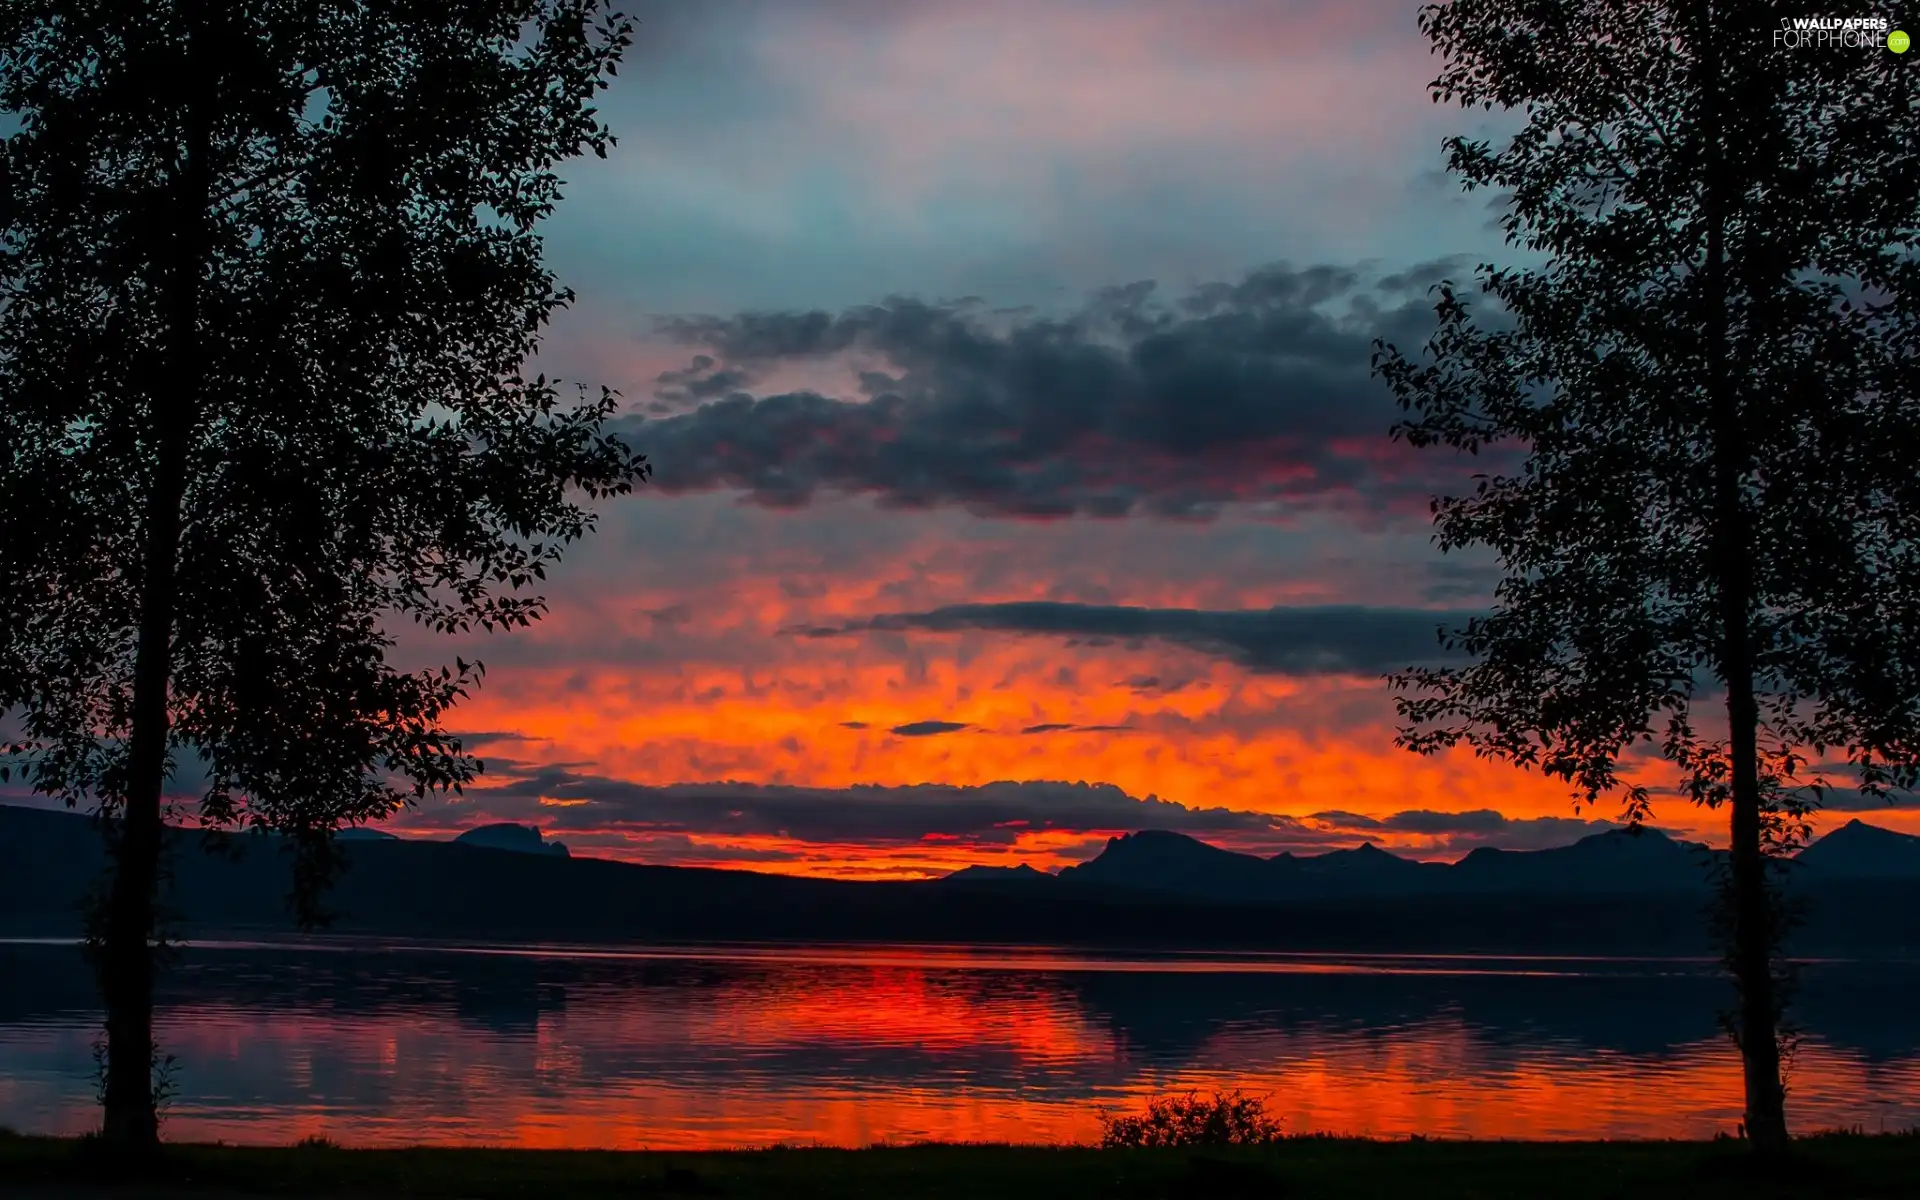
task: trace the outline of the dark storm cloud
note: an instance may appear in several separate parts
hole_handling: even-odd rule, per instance
[[[1920,795],[1913,792],[1892,791],[1885,795],[1872,795],[1853,787],[1829,787],[1820,798],[1819,808],[1828,811],[1867,814],[1878,812],[1920,808]],[[1810,793],[1805,798],[1811,799]]]
[[[1049,781],[1002,782],[973,787],[935,784],[818,788],[727,782],[649,786],[566,770],[500,760],[489,764],[502,785],[469,791],[466,802],[487,819],[531,820],[573,845],[612,844],[615,835],[671,860],[686,848],[677,837],[788,839],[782,854],[803,854],[805,845],[899,845],[927,840],[1005,846],[1034,831],[1087,835],[1090,839],[1077,853],[1098,854],[1103,836],[1146,829],[1172,830],[1249,854],[1318,853],[1396,834],[1418,835],[1429,852],[1458,852],[1482,845],[1528,848],[1562,845],[1615,826],[1605,822],[1553,817],[1512,820],[1487,811],[1451,814],[1414,810],[1377,818],[1342,812],[1322,812],[1303,818],[1218,808],[1198,808],[1152,796],[1137,798],[1112,785]],[[691,858],[713,855],[710,847]]]
[[[1471,612],[1355,607],[1306,607],[1257,610],[1214,610],[1112,606],[1036,601],[955,605],[924,612],[883,615],[836,628],[809,628],[797,631],[812,637],[871,632],[952,632],[976,630],[1124,641],[1160,640],[1226,658],[1254,670],[1290,674],[1379,674],[1444,656],[1436,634],[1441,625],[1463,625]]]
[[[1483,809],[1465,812],[1448,813],[1425,810],[1408,810],[1385,819],[1384,827],[1392,830],[1423,834],[1482,834],[1504,828],[1509,824],[1509,819],[1495,810]]]
[[[691,400],[698,401],[718,398],[731,394],[751,381],[743,371],[718,369],[712,357],[702,354],[694,357],[687,368],[663,372],[658,375],[656,396],[663,400]]]
[[[1445,559],[1427,564],[1424,570],[1430,581],[1421,591],[1422,599],[1438,604],[1491,597],[1501,577],[1500,569],[1494,565]]]
[[[493,767],[516,779],[469,795],[494,815],[536,818],[555,836],[569,830],[624,829],[634,832],[779,837],[814,843],[900,843],[934,836],[1010,844],[1024,829],[1106,833],[1156,827],[1227,838],[1316,838],[1318,833],[1289,818],[1223,809],[1197,809],[1151,796],[1140,800],[1111,785],[1058,782],[1002,782],[973,787],[934,784],[816,788],[731,783],[648,786],[566,771],[495,763]],[[562,806],[540,805],[542,797],[567,801]]]
[[[1160,300],[1150,281],[1107,290],[1065,318],[991,311],[973,299],[940,303],[900,298],[844,312],[763,312],[669,319],[661,331],[701,351],[686,368],[661,375],[659,397],[680,407],[710,399],[691,411],[658,419],[627,418],[625,433],[656,463],[656,482],[667,491],[742,489],[759,505],[804,506],[822,491],[872,495],[893,507],[961,506],[979,513],[1014,517],[1156,515],[1204,519],[1234,501],[1424,507],[1446,456],[1413,452],[1387,438],[1398,412],[1368,366],[1374,336],[1417,347],[1432,324],[1425,277],[1434,264],[1381,280],[1347,268],[1270,266],[1234,284],[1206,284],[1172,301]],[[856,396],[830,397],[803,390],[755,396],[744,385],[780,367],[851,353],[888,364],[860,374]]]
[[[1377,818],[1338,810],[1318,812],[1306,819],[1316,824],[1361,835],[1386,834],[1409,834],[1428,839],[1432,849],[1444,853],[1467,851],[1484,845],[1512,849],[1541,849],[1566,845],[1587,836],[1619,828],[1618,822],[1574,817],[1511,818],[1489,808],[1462,812],[1443,812],[1428,810],[1407,810]]]
[[[1376,282],[1377,289],[1385,295],[1421,294],[1441,280],[1466,278],[1472,274],[1472,260],[1455,254],[1412,265],[1403,271],[1382,275]],[[1444,171],[1437,171],[1437,177],[1452,186],[1455,181]]]
[[[938,720],[921,720],[891,727],[890,732],[896,735],[910,737],[934,736],[966,730],[969,726],[963,723]]]
[[[471,752],[506,743],[525,743],[545,740],[514,732],[492,731],[463,731],[455,734],[465,749]]]

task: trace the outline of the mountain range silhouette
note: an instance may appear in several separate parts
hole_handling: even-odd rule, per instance
[[[1651,827],[1594,833],[1566,846],[1536,850],[1478,847],[1454,864],[1406,859],[1371,844],[1307,857],[1285,853],[1266,858],[1224,850],[1176,832],[1146,831],[1111,839],[1098,858],[1060,871],[1061,880],[1137,888],[1224,901],[1282,901],[1368,897],[1404,898],[1453,894],[1599,894],[1695,890],[1709,887],[1717,854],[1704,844],[1679,840]],[[1806,879],[1920,879],[1920,837],[1872,826],[1856,819],[1829,833],[1796,856],[1789,873]],[[972,879],[1019,879],[1020,875],[977,876]],[[970,878],[962,871],[949,879]]]
[[[1053,874],[1022,868],[969,868],[930,882],[852,882],[707,868],[652,866],[575,856],[523,826],[437,841],[359,834],[344,840],[347,869],[328,896],[335,934],[517,942],[617,943],[785,940],[1008,943],[1377,952],[1704,954],[1715,952],[1703,913],[1713,896],[1714,852],[1650,829],[1601,833],[1562,847],[1528,852],[1480,848],[1454,864],[1414,862],[1373,846],[1309,856],[1240,854],[1165,830],[1114,837],[1096,858]],[[1793,952],[1882,956],[1920,952],[1920,839],[1853,820],[1808,847],[1786,871],[1787,887],[1803,901],[1807,915],[1788,943]],[[0,935],[76,938],[84,896],[105,866],[99,832],[83,814],[0,805]],[[171,831],[173,882],[168,898],[183,936],[293,931],[287,908],[288,865],[271,836]]]

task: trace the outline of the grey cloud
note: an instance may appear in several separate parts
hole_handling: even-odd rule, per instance
[[[698,401],[720,398],[740,389],[752,381],[746,371],[718,369],[710,356],[702,354],[694,357],[686,368],[661,372],[656,378],[656,398],[664,402],[668,411],[672,411],[675,402]]]
[[[569,836],[569,830],[722,836],[775,836],[816,843],[903,843],[932,835],[989,843],[1010,843],[1024,830],[1108,833],[1156,827],[1258,844],[1297,837],[1312,840],[1320,835],[1293,819],[1225,809],[1199,809],[1151,796],[1140,800],[1112,785],[1059,782],[1004,782],[972,787],[934,784],[816,788],[726,782],[648,786],[579,773],[492,762],[493,774],[506,777],[502,784],[469,792],[469,803],[500,819],[537,819],[552,836]],[[569,802],[558,806],[540,804],[543,797]]]
[[[1819,804],[1821,810],[1854,813],[1869,813],[1920,808],[1920,794],[1895,791],[1883,796],[1870,795],[1855,787],[1833,787],[1825,790]]]
[[[679,833],[571,831],[567,835],[567,844],[574,856],[639,853],[655,861],[671,861],[679,865],[722,864],[730,866],[747,863],[787,864],[806,860],[809,852],[803,845],[791,848],[730,846],[723,849],[699,844],[691,834]]]
[[[1570,817],[1510,818],[1491,808],[1449,813],[1423,809],[1405,810],[1378,819],[1340,810],[1317,812],[1306,820],[1328,830],[1369,837],[1397,833],[1430,838],[1429,848],[1443,854],[1454,854],[1485,846],[1513,849],[1541,849],[1567,845],[1583,837],[1621,827],[1618,822]]]
[[[1431,581],[1421,590],[1422,599],[1437,604],[1479,598],[1490,598],[1503,574],[1497,565],[1446,559],[1426,564],[1425,572]]]
[[[1034,601],[950,606],[925,612],[883,615],[833,629],[808,628],[808,636],[872,632],[980,630],[1114,640],[1161,640],[1225,657],[1255,670],[1294,674],[1376,674],[1443,657],[1436,632],[1441,626],[1462,624],[1471,612],[1353,607],[1305,607],[1258,610],[1212,610],[1091,605],[1059,602]]]
[[[1502,814],[1489,808],[1465,812],[1447,813],[1425,810],[1409,810],[1395,814],[1382,823],[1384,828],[1419,834],[1482,834],[1504,829],[1512,823]]]
[[[934,736],[966,730],[969,726],[963,723],[938,720],[921,720],[891,727],[890,732],[896,735],[910,737]]]
[[[489,746],[494,746],[506,743],[533,743],[546,741],[544,739],[510,731],[459,731],[454,733],[467,751],[476,751]]]
[[[1368,369],[1373,337],[1417,344],[1432,322],[1419,269],[1370,281],[1354,269],[1276,265],[1162,303],[1150,282],[1106,289],[1069,317],[995,313],[970,302],[939,304],[902,298],[848,311],[765,312],[665,319],[662,332],[702,350],[685,369],[663,374],[661,396],[676,403],[713,398],[692,411],[659,419],[627,418],[623,433],[656,462],[656,485],[670,492],[739,488],[764,507],[803,507],[822,491],[872,495],[893,508],[961,506],[977,513],[1011,517],[1155,515],[1204,520],[1229,503],[1352,504],[1365,509],[1420,508],[1445,476],[1443,456],[1412,451],[1387,438],[1398,411]],[[863,373],[856,398],[804,392],[753,395],[744,386],[780,365],[850,352],[878,355],[892,370]]]
[[[1462,278],[1472,273],[1472,259],[1455,255],[1440,257],[1426,262],[1415,264],[1402,271],[1380,276],[1376,286],[1385,296],[1397,298],[1424,293],[1441,280]],[[1444,170],[1436,169],[1430,174],[1450,186],[1456,186],[1456,181]]]
[[[1386,828],[1384,822],[1378,819],[1341,810],[1329,810],[1312,814],[1308,819],[1319,824],[1348,831],[1369,833],[1381,831]]]
[[[1920,792],[1893,789],[1884,795],[1868,794],[1856,785],[1857,777],[1854,766],[1843,761],[1810,763],[1801,770],[1800,778],[1804,780],[1824,778],[1832,782],[1816,797],[1810,784],[1802,784],[1793,791],[1799,800],[1812,804],[1815,811],[1867,814],[1920,809]],[[1692,803],[1679,788],[1652,788],[1653,795],[1663,803],[1676,805]],[[1718,695],[1720,686],[1717,680],[1697,680],[1696,685],[1702,695]]]
[[[1000,782],[978,786],[932,784],[819,788],[726,782],[649,786],[561,769],[498,761],[490,764],[496,785],[470,791],[460,805],[463,824],[495,819],[533,821],[573,845],[636,848],[663,861],[708,861],[717,853],[685,838],[784,838],[796,844],[768,848],[768,860],[806,857],[808,845],[905,845],[931,838],[979,847],[1012,846],[1023,833],[1034,831],[1086,835],[1085,844],[1059,852],[1088,857],[1099,853],[1105,835],[1148,829],[1174,830],[1244,853],[1318,853],[1401,832],[1425,836],[1426,853],[1458,854],[1482,845],[1532,849],[1562,845],[1617,826],[1611,822],[1554,817],[1512,819],[1486,809],[1452,814],[1413,809],[1378,818],[1331,810],[1300,818],[1220,808],[1198,808],[1152,796],[1137,798],[1112,785],[1053,781]],[[399,819],[398,828],[415,822],[437,827],[446,817],[421,811]]]
[[[1541,817],[1537,818],[1508,818],[1482,829],[1463,829],[1446,834],[1434,844],[1434,849],[1446,854],[1464,853],[1483,846],[1515,850],[1545,849],[1568,845],[1584,837],[1621,828],[1620,822],[1572,817]]]

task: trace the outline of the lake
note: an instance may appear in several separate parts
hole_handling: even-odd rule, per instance
[[[1158,1092],[1236,1088],[1262,1095],[1288,1131],[1488,1138],[1705,1137],[1734,1130],[1741,1106],[1737,1055],[1715,1022],[1731,993],[1710,961],[1284,956],[1143,956],[953,947],[764,947],[631,950],[456,948],[345,940],[291,945],[228,943],[189,946],[165,974],[157,1018],[164,1051],[175,1057],[165,1135],[177,1139],[278,1144],[317,1134],[348,1145],[467,1144],[688,1148],[924,1140],[1081,1141],[1097,1138],[1099,1110],[1130,1111]],[[1920,963],[1807,964],[1796,1014],[1804,1031],[1791,1067],[1789,1104],[1798,1129],[1920,1127]],[[78,1133],[92,1127],[99,1014],[88,972],[72,945],[0,942],[0,1124],[25,1132]]]

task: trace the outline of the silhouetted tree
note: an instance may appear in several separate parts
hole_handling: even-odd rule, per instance
[[[536,226],[559,199],[558,162],[613,142],[591,103],[630,42],[630,23],[595,0],[392,0],[9,0],[0,15],[0,593],[0,705],[17,723],[16,761],[36,789],[112,814],[113,873],[92,939],[107,1012],[104,1135],[118,1147],[150,1146],[158,1136],[151,1073],[155,909],[168,774],[191,754],[206,782],[194,787],[205,823],[279,830],[296,846],[294,899],[306,917],[333,866],[333,828],[385,817],[415,797],[466,783],[479,767],[439,721],[478,676],[478,663],[411,673],[387,665],[396,613],[439,632],[522,627],[543,611],[532,586],[592,521],[588,501],[629,490],[647,465],[604,431],[613,395],[565,400],[551,381],[519,375],[551,314],[571,299],[543,266]]]
[[[1118,1116],[1101,1109],[1097,1115],[1102,1131],[1102,1148],[1264,1146],[1279,1142],[1283,1136],[1281,1121],[1267,1112],[1264,1097],[1248,1096],[1237,1090],[1230,1093],[1217,1091],[1205,1099],[1196,1092],[1151,1098],[1144,1113]]]
[[[1444,63],[1433,97],[1517,117],[1512,139],[1449,139],[1449,164],[1468,190],[1493,190],[1525,267],[1478,270],[1491,315],[1478,322],[1450,283],[1439,288],[1438,329],[1419,362],[1382,343],[1374,362],[1411,416],[1395,432],[1413,443],[1506,454],[1470,495],[1434,501],[1440,547],[1490,546],[1506,568],[1490,614],[1444,636],[1471,664],[1398,675],[1403,744],[1424,753],[1463,743],[1571,782],[1587,800],[1618,794],[1638,820],[1663,776],[1620,769],[1664,757],[1692,801],[1730,807],[1729,963],[1740,997],[1732,1023],[1745,1068],[1745,1127],[1757,1150],[1780,1150],[1787,1140],[1779,1051],[1778,909],[1767,871],[1828,776],[1874,792],[1913,785],[1920,756],[1920,345],[1913,304],[1920,281],[1920,73],[1876,39],[1863,46],[1777,44],[1782,17],[1805,16],[1806,5],[1665,0],[1456,0],[1423,8],[1420,25]]]

